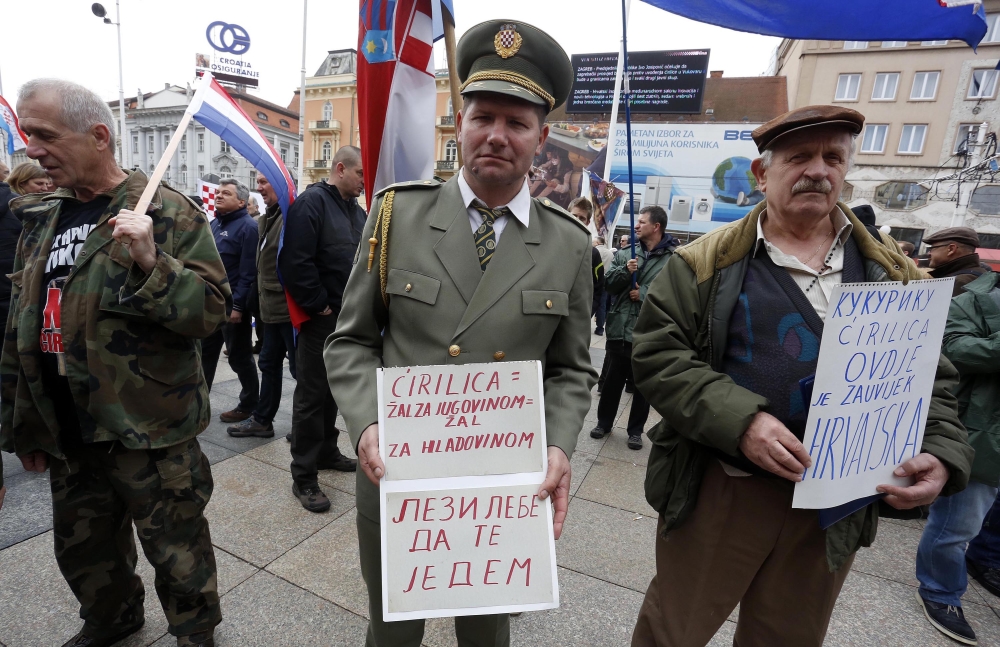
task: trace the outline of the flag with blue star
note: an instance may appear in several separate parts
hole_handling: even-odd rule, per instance
[[[394,60],[393,41],[393,24],[396,4],[395,0],[362,0],[360,15],[363,35],[360,46],[360,52],[369,64],[388,62]]]

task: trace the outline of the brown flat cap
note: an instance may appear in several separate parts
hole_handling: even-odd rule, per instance
[[[941,230],[923,239],[924,244],[932,245],[936,243],[949,242],[953,242],[976,247],[980,247],[980,240],[977,233],[974,229],[967,227],[949,227]]]
[[[857,135],[861,132],[865,119],[863,115],[857,111],[845,107],[829,105],[816,105],[799,108],[788,112],[773,119],[759,127],[752,132],[753,139],[757,145],[758,151],[762,153],[778,138],[791,132],[815,126],[842,124],[853,134]]]

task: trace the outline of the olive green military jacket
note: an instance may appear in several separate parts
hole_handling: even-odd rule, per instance
[[[259,239],[256,259],[258,272],[257,285],[261,320],[266,324],[290,322],[289,312],[285,293],[277,275],[277,257],[279,242],[283,227],[283,216],[280,206],[276,204],[268,207],[258,220]]]
[[[75,406],[84,442],[119,441],[128,448],[159,448],[185,441],[202,431],[210,420],[209,395],[201,365],[199,340],[221,328],[232,305],[231,291],[206,217],[189,198],[163,184],[156,190],[151,207],[158,261],[147,276],[133,263],[125,247],[113,239],[109,219],[122,208],[134,208],[148,179],[138,170],[109,193],[111,204],[87,237],[64,284],[61,303],[61,333],[73,403],[55,402],[44,391],[41,376],[41,347],[43,275],[63,200],[74,200],[71,190],[23,196],[10,202],[12,211],[22,219],[24,229],[16,250],[11,303],[0,362],[0,448],[22,455],[39,450],[64,459],[54,407]]]
[[[347,285],[336,331],[327,342],[324,355],[331,389],[345,419],[355,449],[365,428],[378,421],[376,369],[386,366],[435,365],[541,360],[543,371],[547,441],[571,456],[591,402],[590,390],[598,378],[589,354],[593,283],[590,234],[566,212],[547,200],[532,200],[528,228],[510,216],[485,273],[480,268],[472,230],[456,177],[444,184],[429,181],[396,185],[388,238],[387,305],[382,300],[379,275],[380,242],[371,271],[367,271],[368,246],[385,193],[376,196],[361,241],[361,247]],[[375,522],[379,518],[378,490],[358,470],[357,509]]]
[[[721,369],[729,330],[729,321],[740,294],[757,231],[757,222],[767,203],[762,201],[747,217],[713,231],[676,251],[650,286],[633,332],[633,367],[636,386],[664,419],[647,433],[651,444],[645,483],[646,501],[665,518],[664,533],[680,526],[695,507],[704,470],[716,450],[738,457],[740,438],[757,412],[768,409],[767,399],[735,384]],[[941,494],[946,497],[966,488],[974,452],[958,417],[955,390],[959,374],[944,355],[940,356],[921,450],[937,457],[949,468],[950,476]],[[868,282],[920,280],[918,269],[905,257],[890,237],[877,242],[843,202],[837,204],[854,226],[852,236],[862,256]],[[857,548],[871,545],[877,531],[878,505],[869,505],[830,526],[826,532],[827,560],[832,571],[838,569]]]

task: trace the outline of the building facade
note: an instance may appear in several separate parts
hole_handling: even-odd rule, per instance
[[[192,88],[166,84],[164,89],[126,99],[126,135],[118,139],[128,147],[126,159],[131,168],[139,168],[148,174],[152,172],[172,137],[193,95]],[[257,170],[218,136],[192,120],[171,161],[164,179],[172,186],[188,195],[198,195],[200,180],[238,179],[252,189],[256,186]],[[298,114],[294,111],[230,88],[230,95],[253,120],[281,157],[293,178],[297,177],[299,149]],[[119,102],[114,101],[108,103],[117,121]]]
[[[855,164],[848,176],[843,198],[851,206],[872,204],[879,223],[895,227],[894,234],[916,243],[923,237],[952,224],[956,211],[959,186],[953,181],[936,181],[968,166],[973,153],[980,155],[996,152],[995,135],[980,149],[974,145],[981,128],[992,134],[1000,123],[1000,103],[997,99],[998,72],[995,68],[1000,54],[1000,0],[986,0],[989,31],[976,52],[961,41],[887,42],[783,40],[776,53],[775,74],[786,77],[789,108],[820,104],[845,105],[866,115],[865,131],[857,138]],[[989,174],[977,179],[965,224],[975,228],[989,240],[1000,243],[1000,187]]]
[[[342,145],[360,145],[360,132],[357,93],[357,52],[353,49],[331,50],[314,75],[306,78],[305,115],[306,124],[304,145],[305,157],[304,174],[308,184],[329,177],[332,157]],[[454,112],[450,96],[450,85],[447,70],[438,70],[436,74],[437,106],[435,129],[436,155],[435,174],[447,180],[457,171],[457,145],[454,126]]]

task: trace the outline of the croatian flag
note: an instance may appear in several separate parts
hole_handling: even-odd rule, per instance
[[[358,52],[358,93],[360,132],[366,195],[371,196],[380,189],[397,182],[431,178],[434,172],[436,95],[433,42],[443,35],[443,21],[454,23],[452,0],[361,0]]]
[[[0,129],[6,133],[7,149],[8,154],[13,155],[17,150],[26,149],[28,136],[24,132],[20,130],[17,117],[13,110],[4,98],[0,95]]]
[[[296,186],[277,152],[248,115],[210,74],[206,72],[187,110],[193,118],[217,135],[239,153],[268,180],[276,194],[284,217],[288,217],[289,208],[296,198]],[[289,308],[291,322],[296,329],[310,317],[294,302],[286,289],[285,293]],[[279,256],[283,240],[279,240]]]

